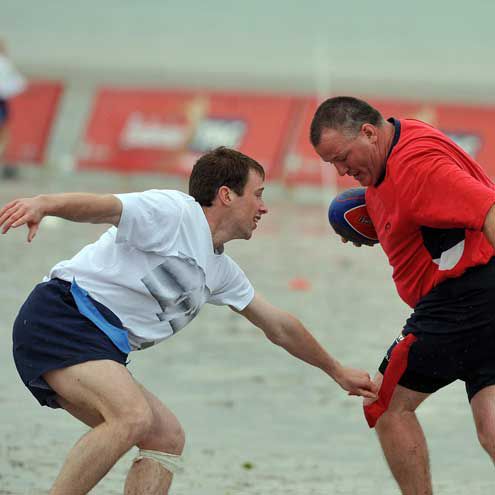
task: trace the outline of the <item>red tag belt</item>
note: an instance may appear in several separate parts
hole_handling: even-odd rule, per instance
[[[417,339],[411,332],[393,348],[391,354],[389,362],[384,374],[383,380],[378,395],[378,399],[374,402],[368,405],[364,406],[364,413],[370,428],[373,428],[381,415],[387,410],[395,388],[407,367],[409,351],[411,346]]]

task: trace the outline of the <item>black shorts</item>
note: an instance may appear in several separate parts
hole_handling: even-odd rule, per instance
[[[80,313],[70,291],[71,283],[57,279],[52,279],[35,287],[21,308],[14,323],[13,334],[13,349],[14,361],[22,381],[40,403],[52,407],[59,407],[55,399],[56,395],[43,378],[43,374],[51,370],[58,369],[88,361],[107,359],[126,365],[127,354],[122,353],[104,333],[88,319]],[[103,305],[92,299],[93,303],[108,322],[122,329],[122,324],[117,316]]]
[[[413,333],[417,339],[410,348],[406,370],[399,381],[400,385],[417,392],[432,393],[458,379],[464,381],[469,401],[479,391],[488,386],[495,385],[495,258],[486,265],[471,268],[461,277],[447,280],[433,289],[429,294],[420,300],[404,328],[403,335]],[[378,370],[383,374],[387,367],[391,353],[397,342],[397,339],[389,349]]]

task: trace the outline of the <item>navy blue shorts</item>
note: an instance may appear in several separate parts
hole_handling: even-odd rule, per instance
[[[79,312],[70,290],[71,283],[58,279],[38,284],[33,290],[21,308],[13,326],[13,349],[14,361],[22,381],[40,403],[52,407],[60,407],[56,401],[56,395],[43,378],[43,374],[51,370],[58,369],[88,361],[107,359],[126,365],[127,356],[118,349],[104,332]],[[103,305],[91,299],[104,318],[116,327],[123,328],[122,323],[116,315]]]
[[[400,385],[412,390],[425,393],[432,393],[458,379],[464,381],[469,401],[482,389],[495,383],[495,257],[489,263],[469,269],[459,278],[449,279],[436,287],[420,300],[411,316],[406,323],[403,334],[413,333],[417,338],[410,348],[406,370],[399,381]],[[383,374],[387,368],[391,353],[397,343],[397,339],[389,349],[385,358],[382,362],[379,371]]]

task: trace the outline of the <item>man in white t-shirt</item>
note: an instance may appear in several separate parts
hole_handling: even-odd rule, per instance
[[[85,247],[71,259],[56,264],[42,283],[37,285],[21,308],[14,325],[14,359],[23,382],[42,405],[61,407],[93,428],[71,450],[51,490],[50,495],[87,494],[131,446],[139,447],[139,453],[128,474],[125,494],[167,494],[174,473],[180,466],[184,440],[183,429],[174,414],[126,370],[128,352],[148,347],[173,335],[194,318],[205,303],[228,306],[245,317],[262,330],[270,340],[298,358],[321,369],[352,395],[374,397],[377,391],[367,372],[344,367],[327,353],[295,317],[273,306],[258,295],[238,265],[224,253],[224,244],[233,239],[249,239],[267,209],[262,198],[265,171],[256,161],[234,150],[219,148],[202,156],[193,168],[189,184],[189,196],[178,191],[156,190],[128,194],[106,195],[75,193],[44,195],[11,201],[0,210],[1,232],[27,224],[29,243],[33,240],[43,217],[51,215],[78,222],[113,224],[96,242]]]

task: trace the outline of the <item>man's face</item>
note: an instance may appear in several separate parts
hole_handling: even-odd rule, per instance
[[[253,231],[256,227],[262,215],[266,214],[268,210],[265,205],[262,196],[264,189],[263,179],[259,174],[250,169],[248,180],[245,186],[242,197],[233,192],[234,198],[230,213],[235,230],[235,238],[246,239],[250,239]]]
[[[378,136],[376,127],[370,124],[364,124],[359,132],[356,136],[350,136],[339,130],[326,128],[322,131],[320,143],[315,148],[316,151],[324,161],[333,164],[340,176],[348,175],[351,176],[363,186],[371,186],[376,184],[384,169],[386,157],[383,156],[377,143]]]

